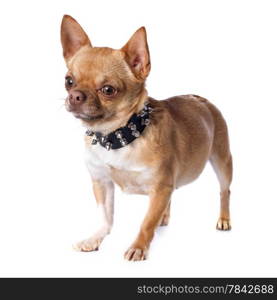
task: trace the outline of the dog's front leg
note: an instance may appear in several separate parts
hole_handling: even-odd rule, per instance
[[[93,181],[93,189],[97,204],[98,208],[98,223],[97,228],[93,235],[89,238],[78,243],[73,247],[79,251],[94,251],[98,249],[105,236],[110,233],[112,226],[113,222],[114,200],[114,185],[112,181],[107,182],[97,181]]]
[[[129,249],[125,253],[125,259],[134,261],[141,260],[145,260],[147,256],[148,248],[149,250],[150,243],[153,238],[156,227],[160,224],[161,220],[164,215],[165,211],[168,207],[173,187],[169,185],[159,184],[153,190],[150,194],[150,202],[148,210],[140,229],[140,231],[136,239]]]

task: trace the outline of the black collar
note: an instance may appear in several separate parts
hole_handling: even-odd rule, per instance
[[[109,151],[111,149],[115,150],[124,147],[132,142],[141,135],[146,126],[150,125],[150,114],[154,109],[147,103],[144,107],[138,114],[133,114],[124,127],[121,127],[107,135],[103,135],[99,132],[94,132],[89,129],[85,132],[87,136],[93,136],[92,145],[94,145],[98,143]]]

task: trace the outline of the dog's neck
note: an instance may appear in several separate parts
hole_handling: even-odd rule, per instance
[[[130,118],[134,113],[137,113],[143,109],[145,102],[147,102],[148,98],[148,94],[146,90],[147,89],[143,89],[139,96],[134,99],[132,99],[132,101],[129,106],[124,108],[118,112],[115,116],[110,116],[112,117],[108,118],[101,122],[96,122],[98,123],[91,125],[86,124],[88,123],[84,123],[84,126],[88,129],[92,130],[92,131],[101,133],[102,135],[106,135],[116,130],[116,129],[126,125],[126,124]]]
[[[144,130],[151,122],[150,116],[153,111],[153,107],[149,103],[145,103],[144,108],[137,113],[134,113],[128,121],[126,125],[118,128],[114,131],[106,135],[99,132],[94,132],[90,129],[86,131],[86,135],[92,136],[91,144],[94,145],[98,144],[98,143],[108,151],[112,149],[115,150],[123,147],[132,143],[135,139],[140,137]]]

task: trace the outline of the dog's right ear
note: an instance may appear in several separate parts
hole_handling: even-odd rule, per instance
[[[85,32],[79,24],[75,19],[68,15],[64,15],[61,26],[61,41],[63,49],[63,53],[65,60],[67,60],[71,58],[81,47],[86,46],[91,46],[90,40]]]

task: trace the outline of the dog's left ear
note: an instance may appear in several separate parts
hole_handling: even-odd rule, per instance
[[[125,53],[125,58],[127,62],[135,76],[139,79],[146,79],[150,71],[151,66],[150,61],[150,56],[147,41],[146,28],[142,27],[136,31],[127,43],[121,50]]]

